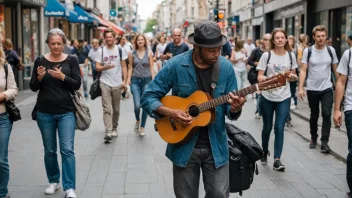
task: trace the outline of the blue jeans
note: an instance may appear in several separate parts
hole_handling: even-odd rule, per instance
[[[348,150],[349,152],[347,156],[347,172],[346,177],[347,181],[350,191],[352,191],[352,110],[350,110],[345,112],[345,122],[347,131],[348,143]]]
[[[74,112],[70,112],[63,114],[52,114],[37,112],[37,123],[39,128],[41,132],[43,141],[45,154],[44,159],[46,171],[49,183],[59,183],[60,179],[60,171],[58,162],[57,157],[57,140],[56,131],[58,131],[59,142],[60,146],[60,151],[62,159],[62,181],[64,190],[72,189],[76,189],[76,166],[74,150],[74,143],[76,120]]]
[[[284,136],[284,130],[285,122],[287,118],[290,108],[290,98],[286,99],[281,102],[275,102],[267,100],[265,97],[261,96],[259,101],[261,105],[259,105],[262,115],[263,122],[262,139],[262,147],[264,152],[268,152],[268,147],[270,135],[273,125],[274,111],[275,113],[275,120],[274,131],[275,135],[274,148],[274,159],[282,157],[281,156],[283,148]]]
[[[247,74],[246,70],[241,72],[235,71],[237,83],[238,89],[239,90],[244,88],[244,84],[246,80],[247,76]]]
[[[133,96],[134,106],[135,117],[138,122],[140,119],[140,110],[141,108],[140,104],[140,100],[149,83],[151,82],[152,78],[150,77],[144,78],[140,78],[132,76],[131,81],[131,92]],[[140,126],[144,128],[146,123],[146,120],[148,115],[146,111],[144,110],[143,109],[142,116],[142,120]]]
[[[9,120],[9,116],[7,113],[4,113],[0,114],[0,197],[5,197],[8,193],[9,172],[8,155],[8,148],[11,130],[12,130],[13,123]]]

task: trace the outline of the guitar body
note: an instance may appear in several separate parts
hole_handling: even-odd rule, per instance
[[[187,113],[193,117],[192,123],[186,126],[183,126],[179,123],[165,116],[158,120],[156,120],[156,126],[159,133],[163,140],[171,144],[185,143],[196,133],[198,128],[201,127],[206,126],[211,123],[215,120],[215,110],[210,110],[199,113],[195,113],[194,110],[195,106],[208,101],[212,99],[210,95],[204,92],[200,91],[196,91],[187,98],[183,98],[175,96],[166,96],[161,99],[161,103],[166,107],[176,110],[180,110]]]

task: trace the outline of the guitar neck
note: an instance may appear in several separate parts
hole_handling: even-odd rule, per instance
[[[227,103],[230,98],[230,96],[231,95],[227,94],[214,99],[213,99],[201,104],[198,106],[201,113],[202,112],[203,112],[214,108],[223,104]],[[242,89],[238,91],[234,91],[233,93],[234,95],[239,97],[243,97],[247,95],[251,94],[257,91],[258,89],[257,84],[255,84],[248,87]]]

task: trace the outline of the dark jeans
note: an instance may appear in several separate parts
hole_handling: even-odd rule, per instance
[[[261,116],[262,115],[259,107],[259,102],[261,95],[262,94],[255,93],[256,95],[256,103],[257,101],[256,106],[256,113],[257,113]]]
[[[72,189],[76,189],[76,163],[74,151],[74,143],[76,120],[74,112],[70,112],[63,114],[52,114],[37,112],[37,124],[41,132],[44,148],[44,159],[46,171],[49,183],[59,183],[60,179],[60,171],[57,156],[57,134],[59,138],[60,151],[62,159],[62,182],[64,190]]]
[[[318,135],[317,130],[318,132],[318,128],[319,108],[319,102],[321,102],[321,108],[323,120],[322,129],[322,133],[321,142],[326,142],[326,144],[329,140],[331,124],[331,116],[333,101],[333,90],[330,88],[323,91],[312,91],[308,90],[307,93],[308,100],[309,102],[309,106],[311,110],[310,123],[310,128],[311,138],[313,141],[317,141]]]
[[[13,124],[12,123],[9,119],[9,115],[7,113],[4,113],[0,114],[0,197],[4,197],[8,194],[8,190],[9,174],[10,174],[8,160],[8,148],[10,136]]]
[[[346,177],[347,181],[350,191],[352,191],[352,110],[350,110],[345,112],[345,122],[347,131],[348,143],[348,150],[349,152],[347,156],[347,172]]]
[[[95,62],[93,60],[91,63],[92,73],[93,81],[95,81],[97,77],[97,73],[98,73],[96,70]]]
[[[297,105],[297,100],[296,91],[297,85],[297,81],[293,81],[295,82],[290,82],[290,84],[291,98],[295,99],[294,100],[294,104]]]
[[[173,165],[174,189],[175,194],[177,198],[198,198],[199,196],[200,170],[202,170],[203,176],[203,181],[206,194],[206,198],[229,198],[229,166],[228,164],[216,169],[211,149],[194,148],[190,159],[186,167],[182,168],[175,165]]]
[[[131,81],[131,92],[133,96],[134,106],[135,117],[138,122],[140,119],[140,108],[141,110],[140,102],[141,98],[149,83],[151,82],[152,78],[150,77],[144,78],[140,78],[132,76]],[[143,109],[142,116],[142,120],[140,126],[144,128],[146,123],[146,120],[148,116],[147,112],[144,110]]]
[[[286,99],[281,102],[275,102],[267,100],[265,97],[261,96],[259,106],[261,110],[263,122],[262,139],[262,147],[264,152],[268,152],[268,147],[270,135],[273,125],[274,111],[275,113],[275,120],[274,131],[275,135],[274,148],[274,159],[280,158],[282,153],[284,140],[284,130],[285,122],[287,118],[290,108],[290,98]]]

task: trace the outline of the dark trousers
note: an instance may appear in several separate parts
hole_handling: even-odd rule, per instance
[[[175,194],[177,198],[198,198],[199,194],[200,170],[202,170],[203,176],[203,181],[206,194],[205,198],[229,198],[229,164],[225,165],[217,169],[215,167],[213,156],[211,150],[209,149],[194,148],[190,159],[186,167],[182,168],[175,165],[173,165],[174,189]]]
[[[308,90],[307,93],[308,98],[309,106],[311,110],[310,123],[310,128],[311,138],[313,141],[317,141],[318,135],[317,130],[318,132],[318,127],[319,109],[319,105],[321,102],[321,108],[323,121],[322,128],[321,142],[323,142],[327,143],[329,140],[331,124],[331,116],[333,101],[333,90],[330,88],[323,91],[312,91]]]
[[[345,122],[347,131],[348,143],[348,150],[349,152],[347,156],[347,172],[346,177],[347,181],[350,191],[352,191],[352,110],[350,110],[345,112]]]

